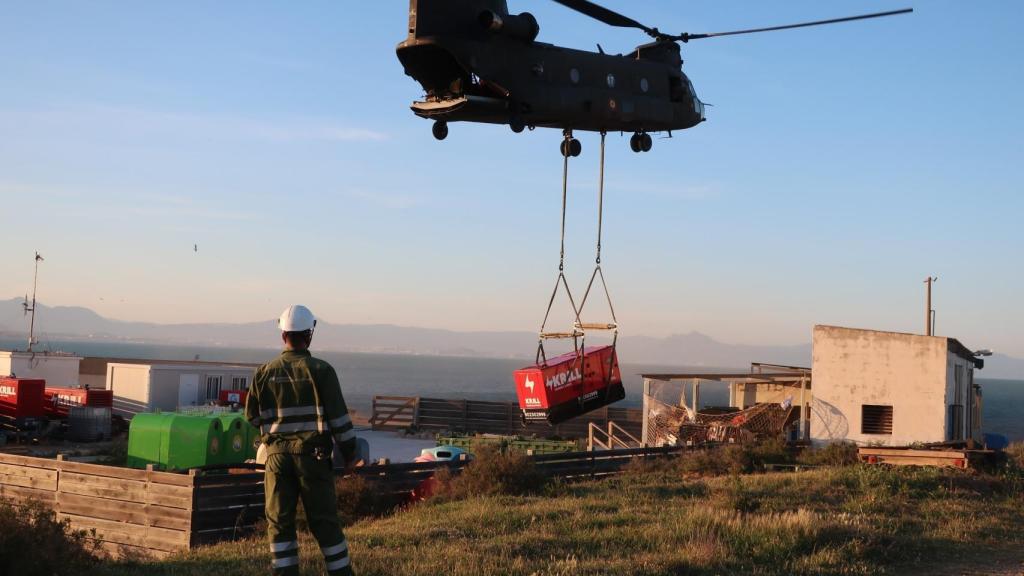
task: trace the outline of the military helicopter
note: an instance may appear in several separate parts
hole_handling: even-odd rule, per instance
[[[531,13],[509,14],[506,0],[410,0],[408,37],[395,49],[407,75],[420,82],[427,96],[410,107],[417,116],[434,120],[432,132],[439,141],[448,137],[448,123],[459,121],[506,124],[516,133],[537,127],[558,128],[565,132],[562,154],[576,156],[582,151],[579,141],[571,137],[571,130],[633,133],[629,143],[634,152],[648,152],[652,146],[651,132],[670,132],[694,127],[705,120],[704,105],[683,70],[679,42],[845,22],[913,12],[907,9],[761,28],[712,33],[667,34],[587,0],[553,0],[558,3],[611,26],[639,28],[654,40],[621,55],[585,51],[536,42],[540,25]]]

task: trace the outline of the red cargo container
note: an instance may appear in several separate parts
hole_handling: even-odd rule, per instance
[[[229,406],[233,404],[244,406],[247,398],[247,390],[222,390],[219,395],[219,399],[218,404],[222,406]]]
[[[46,387],[44,391],[44,402],[47,415],[54,418],[68,418],[69,408],[82,406],[99,408],[112,407],[113,401],[113,391],[102,389],[76,388],[56,388]]]
[[[11,420],[20,421],[27,419],[41,419],[45,417],[44,400],[45,381],[41,379],[28,379],[22,378],[0,377],[0,417]]]
[[[531,366],[515,371],[514,375],[519,402],[524,418],[528,420],[546,420],[551,424],[556,424],[625,398],[625,395],[614,346],[586,347],[582,356],[573,352],[549,359],[545,365]]]

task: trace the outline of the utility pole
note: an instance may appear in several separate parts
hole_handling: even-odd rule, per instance
[[[926,287],[926,335],[930,336],[934,336],[934,310],[932,307],[932,284],[937,281],[939,277],[933,277],[929,276],[925,281]]]
[[[30,332],[28,342],[27,351],[32,352],[33,346],[36,342],[34,335],[34,323],[36,304],[36,291],[38,275],[38,266],[39,262],[45,260],[37,251],[35,254],[35,266],[31,307],[29,304],[27,294],[23,305],[24,313],[27,314],[31,313],[30,326]]]

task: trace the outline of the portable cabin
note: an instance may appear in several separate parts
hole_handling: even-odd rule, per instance
[[[106,388],[113,392],[113,413],[129,418],[139,413],[158,411],[174,411],[179,408],[215,404],[219,401],[222,389],[247,390],[252,381],[255,367],[246,365],[207,363],[154,363],[129,363],[111,362],[107,364]]]
[[[82,358],[72,354],[46,351],[38,352],[12,351],[0,350],[0,376],[8,376],[18,378],[46,380],[47,385],[57,387],[79,387],[79,368]]]

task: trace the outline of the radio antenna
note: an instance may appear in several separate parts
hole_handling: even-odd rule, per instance
[[[27,294],[23,305],[24,313],[27,314],[31,313],[30,330],[28,341],[27,352],[32,352],[33,346],[37,341],[34,336],[34,323],[36,307],[36,292],[38,276],[38,268],[39,262],[45,259],[37,252],[35,252],[35,266],[31,306],[29,303]]]

